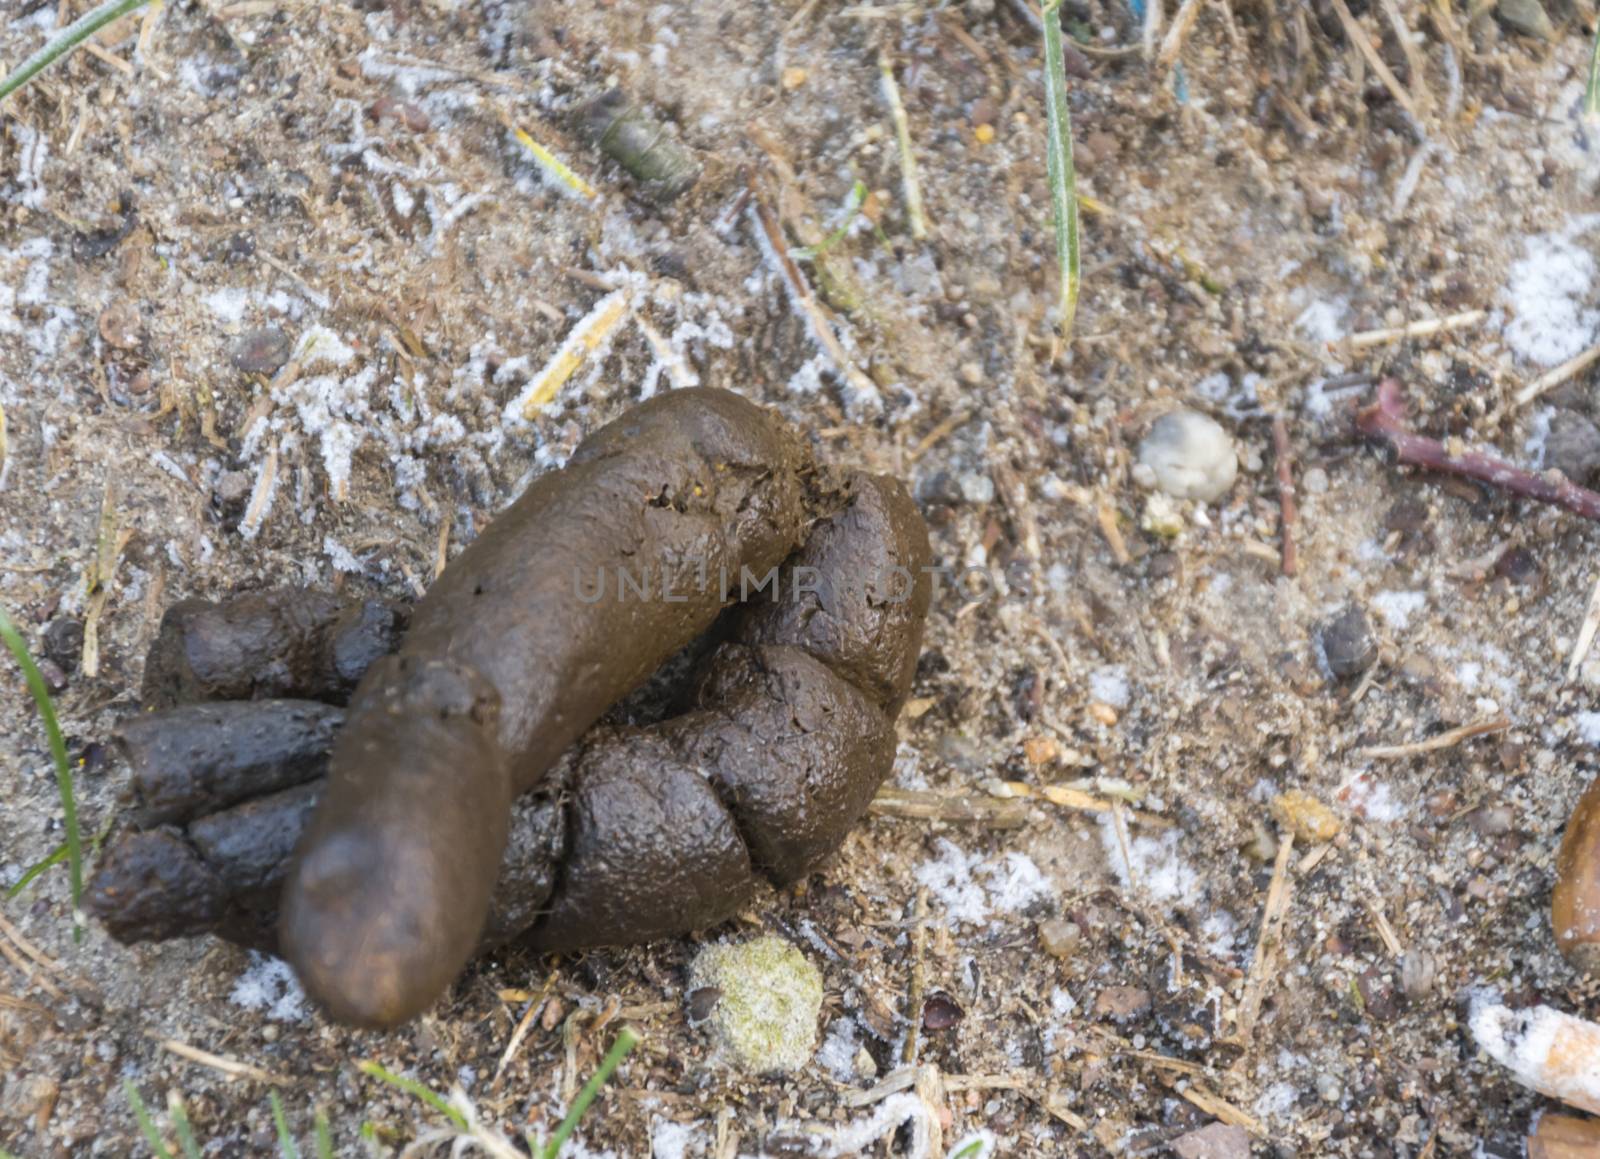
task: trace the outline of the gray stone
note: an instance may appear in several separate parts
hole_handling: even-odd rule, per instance
[[[1557,410],[1552,418],[1544,452],[1544,466],[1560,470],[1570,481],[1587,486],[1600,466],[1600,427],[1583,415],[1567,410]]]

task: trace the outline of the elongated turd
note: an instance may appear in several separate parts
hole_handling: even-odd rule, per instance
[[[806,525],[810,455],[797,433],[772,413],[726,391],[701,389],[665,393],[628,412],[584,441],[565,468],[541,477],[447,568],[417,607],[399,653],[374,665],[360,684],[334,748],[327,787],[285,883],[280,942],[311,995],[343,1021],[383,1027],[409,1019],[433,1001],[463,966],[481,936],[504,847],[513,796],[539,782],[557,756],[608,708],[714,620],[726,600],[722,586],[703,577],[771,569],[801,543]]]
[[[1600,778],[1596,778],[1581,797],[1568,822],[1559,851],[1552,900],[1552,922],[1558,947],[1571,964],[1585,975],[1600,979]]]

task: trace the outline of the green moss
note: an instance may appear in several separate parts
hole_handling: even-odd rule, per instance
[[[796,948],[777,936],[766,936],[742,943],[706,946],[697,957],[692,968],[691,988],[715,987],[722,993],[709,1020],[714,1034],[739,1069],[754,1073],[790,1072],[805,1066],[814,1054],[823,989],[820,971]]]

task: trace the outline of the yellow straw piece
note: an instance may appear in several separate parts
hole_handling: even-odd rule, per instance
[[[514,405],[525,420],[531,421],[541,409],[552,401],[561,388],[588,357],[608,344],[617,327],[630,315],[633,298],[629,289],[623,288],[613,292],[599,302],[590,313],[578,322],[557,352],[533,380]]]
[[[540,168],[578,196],[587,200],[598,197],[598,191],[523,129],[508,121],[508,125],[518,140],[532,155]]]

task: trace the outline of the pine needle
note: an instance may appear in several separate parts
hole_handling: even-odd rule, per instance
[[[145,6],[152,0],[108,0],[64,29],[21,63],[0,82],[0,102],[20,89],[46,68],[84,42],[101,29],[124,16]]]
[[[361,1072],[391,1085],[422,1100],[447,1118],[463,1133],[469,1129],[468,1119],[444,1097],[418,1081],[395,1074],[374,1061],[363,1061],[357,1066]]]
[[[924,240],[927,236],[927,227],[920,182],[910,130],[909,120],[893,70],[893,64],[887,52],[880,49],[878,58],[881,86],[894,126],[902,173],[902,185],[909,230],[913,240]]]
[[[616,1040],[599,1067],[580,1091],[564,1119],[541,1152],[540,1159],[556,1159],[601,1088],[622,1061],[639,1043],[639,1035],[631,1026],[623,1026]]]
[[[1055,228],[1056,247],[1060,281],[1059,299],[1060,331],[1064,343],[1070,341],[1078,301],[1080,280],[1080,240],[1070,113],[1067,101],[1067,85],[1059,10],[1063,0],[1046,0],[1042,9],[1048,125],[1047,161]]]
[[[592,200],[598,197],[596,189],[558,157],[507,116],[502,121],[523,147],[530,153],[541,170],[569,192],[584,200]]]
[[[283,1159],[300,1159],[299,1151],[288,1126],[282,1102],[276,1091],[268,1093],[280,1151]]]
[[[1597,27],[1594,44],[1592,50],[1587,83],[1583,105],[1583,120],[1589,124],[1600,122],[1600,27]]]
[[[130,1080],[123,1079],[123,1089],[133,1108],[134,1114],[139,1127],[156,1159],[174,1159],[171,1152],[165,1145],[138,1090]]]
[[[314,1120],[314,1143],[317,1159],[334,1159],[334,1150],[328,1118],[324,1111],[318,1108]]]
[[[46,683],[15,626],[4,611],[0,609],[0,636],[21,669],[26,683],[39,711],[51,751],[62,808],[67,860],[69,867],[75,940],[81,940],[82,932],[79,915],[82,886],[82,852],[73,783],[65,744]]]

